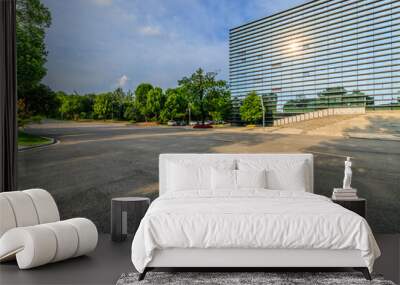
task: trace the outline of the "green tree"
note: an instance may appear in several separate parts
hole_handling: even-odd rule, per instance
[[[155,121],[158,121],[161,111],[163,108],[165,100],[165,96],[163,93],[162,89],[158,87],[156,87],[152,89],[147,93],[145,115],[147,118],[151,118]]]
[[[240,111],[241,119],[247,122],[247,123],[251,123],[253,124],[262,119],[262,108],[260,98],[255,91],[251,91],[243,101],[243,103],[241,107],[240,106]]]
[[[221,80],[216,80],[217,73],[213,72],[204,72],[203,69],[199,68],[189,77],[185,77],[178,81],[178,84],[188,92],[188,101],[194,109],[198,109],[200,114],[201,121],[204,125],[205,120],[210,113],[209,112],[215,111],[214,107],[211,103],[212,99],[223,94],[227,91],[227,85],[225,81]]]
[[[47,86],[43,84],[38,84],[25,91],[25,96],[20,97],[25,103],[25,112],[31,116],[40,115],[49,117],[53,117],[57,115],[57,111],[61,103],[56,94]]]
[[[153,87],[152,85],[148,83],[142,83],[137,86],[137,87],[135,91],[135,108],[144,119],[146,122],[147,120],[146,114],[147,110],[147,93],[154,88]]]
[[[168,89],[166,92],[166,101],[160,115],[160,119],[162,122],[166,122],[169,120],[179,119],[183,119],[185,117],[185,113],[188,105],[187,98],[186,98],[184,90],[181,88],[177,88],[173,89]]]
[[[232,108],[231,97],[230,91],[227,88],[226,90],[220,89],[222,90],[218,90],[218,92],[214,92],[209,96],[208,101],[208,105],[209,113],[211,116],[212,120],[217,121],[227,120],[230,117]]]
[[[18,0],[16,6],[16,35],[17,57],[17,72],[18,84],[17,88],[19,98],[25,98],[27,106],[29,106],[31,98],[28,96],[32,93],[26,93],[38,85],[47,72],[45,66],[47,53],[45,45],[45,30],[51,26],[51,15],[49,9],[42,4],[40,0]]]
[[[114,119],[122,120],[123,118],[124,113],[123,106],[124,106],[123,103],[126,95],[122,88],[118,88],[112,92],[111,95],[111,106],[112,104],[111,118]]]
[[[84,95],[80,95],[80,110],[79,117],[82,119],[89,119],[93,118],[93,109],[95,101],[96,95],[97,94],[86,94]]]
[[[62,119],[78,119],[81,111],[81,107],[80,96],[78,95],[68,95],[63,92],[58,92],[57,95],[61,103],[59,108],[59,112],[61,116]]]
[[[113,104],[112,103],[113,99],[112,98],[112,93],[104,93],[96,96],[95,102],[93,108],[94,115],[99,119],[101,119],[105,120],[111,117]]]
[[[140,115],[137,109],[136,110],[135,99],[134,94],[130,91],[128,91],[123,101],[123,109],[124,113],[123,115],[124,119],[131,121],[135,121],[140,120]]]

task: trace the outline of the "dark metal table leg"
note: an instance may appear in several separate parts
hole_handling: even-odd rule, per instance
[[[142,281],[145,277],[148,270],[146,267],[143,272],[139,274],[138,281]]]
[[[357,267],[353,269],[356,269],[354,270],[360,271],[362,272],[366,280],[372,280],[371,276],[367,267]]]

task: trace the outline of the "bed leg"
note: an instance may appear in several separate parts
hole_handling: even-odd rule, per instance
[[[362,272],[366,280],[372,280],[371,276],[367,267],[358,267],[353,269],[356,269],[354,270],[360,271]]]
[[[143,272],[139,274],[138,281],[142,281],[145,277],[148,270],[146,267]]]

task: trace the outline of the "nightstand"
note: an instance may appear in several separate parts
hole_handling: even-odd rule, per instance
[[[112,198],[111,203],[111,237],[113,241],[124,241],[127,237],[128,234],[135,234],[139,226],[141,220],[144,216],[150,204],[150,199],[143,197],[121,197],[119,198]]]
[[[340,200],[332,199],[333,202],[338,204],[347,209],[352,211],[356,213],[364,218],[366,218],[366,199],[362,198],[356,198],[358,199],[344,200]]]

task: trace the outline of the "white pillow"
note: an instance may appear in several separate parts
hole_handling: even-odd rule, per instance
[[[236,171],[237,179],[236,178],[237,183],[237,187],[238,189],[243,188],[256,188],[258,189],[263,188],[267,188],[267,172],[264,168],[263,170],[238,170]]]
[[[305,192],[307,183],[306,181],[306,177],[304,173],[304,163],[300,164],[294,165],[289,171],[283,171],[279,169],[272,169],[267,172],[268,188],[274,190],[300,191]]]
[[[211,187],[213,191],[224,190],[231,191],[236,189],[236,170],[226,169],[220,169],[212,168],[211,173],[211,182],[212,186]]]
[[[222,169],[218,169],[212,168],[211,173],[212,189],[216,192],[222,192],[238,190],[243,188],[250,189],[262,189],[266,188],[267,184],[266,170],[238,170]]]
[[[205,189],[210,188],[209,180],[203,178],[210,176],[210,167],[191,166],[187,166],[180,164],[173,163],[169,163],[168,176],[168,188],[172,191],[185,191]]]
[[[267,188],[273,190],[302,191],[306,191],[310,183],[308,176],[310,171],[307,163],[303,160],[281,159],[264,159],[242,159],[238,160],[238,166],[239,170],[255,170],[266,169],[267,173]]]
[[[234,169],[236,162],[233,160],[223,160],[201,159],[198,160],[194,159],[178,159],[180,160],[169,161],[167,165],[167,191],[180,191],[203,190],[207,190],[211,191],[211,168],[222,169]]]

